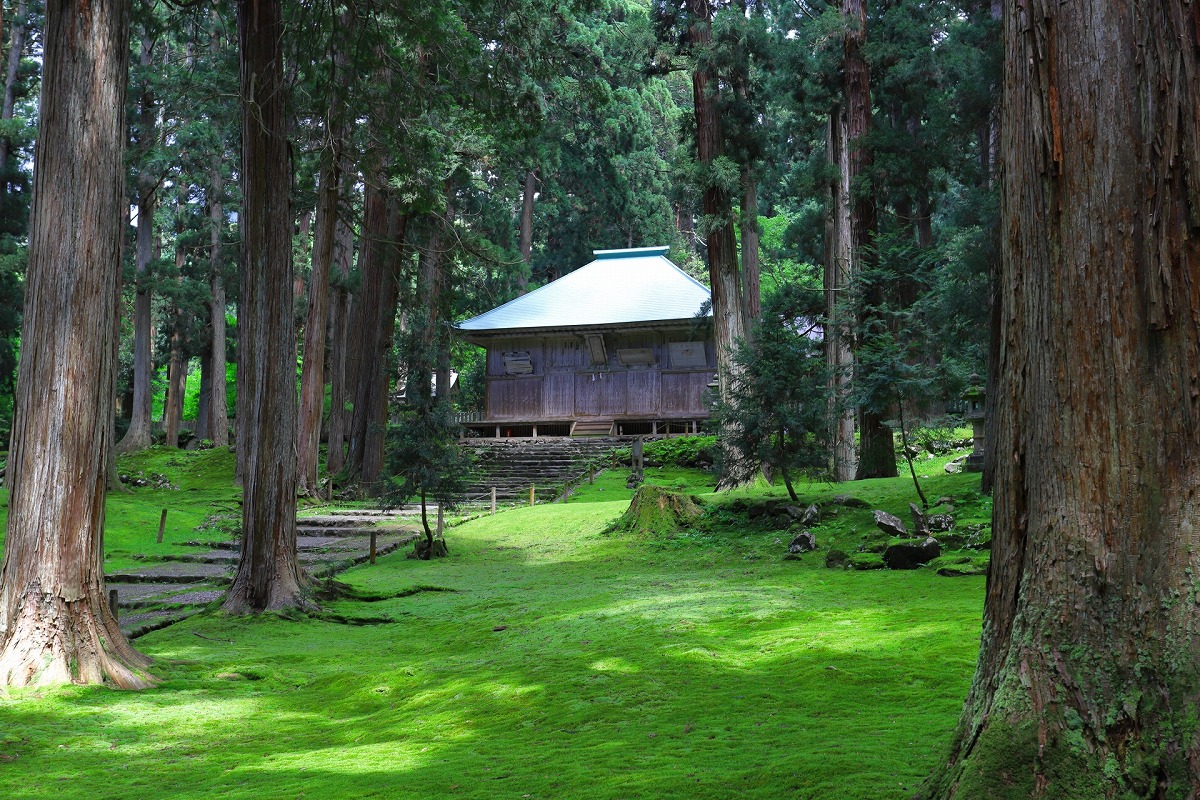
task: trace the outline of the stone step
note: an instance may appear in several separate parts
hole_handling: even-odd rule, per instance
[[[190,563],[173,561],[156,563],[139,569],[115,573],[106,576],[106,582],[121,583],[170,583],[177,584],[196,583],[204,581],[223,584],[231,582],[234,570],[231,564]]]

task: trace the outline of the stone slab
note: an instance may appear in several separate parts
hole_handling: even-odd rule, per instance
[[[133,570],[129,570],[106,576],[106,581],[116,583],[191,583],[205,581],[222,583],[231,581],[233,573],[233,565],[179,562],[162,562]]]
[[[131,639],[168,626],[187,618],[198,612],[194,610],[172,610],[170,611],[155,611],[125,615],[119,618],[119,624],[122,631]]]

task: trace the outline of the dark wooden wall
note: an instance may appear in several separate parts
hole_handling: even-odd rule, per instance
[[[688,329],[662,331],[626,331],[603,333],[608,359],[606,364],[594,366],[582,335],[555,335],[543,337],[500,338],[489,341],[487,365],[487,419],[515,421],[564,420],[597,417],[662,419],[705,417],[708,412],[704,393],[716,370],[715,351],[712,340]],[[705,366],[672,367],[670,343],[705,341]],[[532,375],[505,375],[503,352],[527,351],[533,368]],[[655,364],[624,367],[618,360],[618,349],[652,348]]]

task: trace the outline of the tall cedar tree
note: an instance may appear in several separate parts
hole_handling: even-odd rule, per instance
[[[1171,0],[1147,4],[1031,1],[1006,6],[1004,103],[1001,128],[1002,198],[1001,346],[992,552],[979,665],[948,760],[920,794],[926,798],[1193,798],[1200,755],[1200,610],[1195,597],[1200,560],[1200,316],[1200,30],[1193,1]]]
[[[874,188],[865,179],[871,169],[871,153],[867,139],[872,128],[872,107],[869,71],[864,52],[867,40],[867,17],[865,0],[842,0],[841,11],[846,18],[847,30],[844,39],[844,129],[848,183],[850,188],[850,239],[852,271],[856,273],[860,265],[872,259],[878,227]],[[859,415],[859,454],[856,478],[894,477],[897,473],[891,430],[884,424],[885,414],[872,409],[861,409]],[[868,337],[881,322],[870,311],[871,306],[881,303],[883,298],[869,295],[863,299],[865,311],[858,316],[858,337]]]
[[[704,51],[711,45],[712,21],[716,8],[711,0],[687,0],[688,25],[686,35],[688,48],[697,61],[692,74],[693,99],[696,130],[696,152],[700,165],[709,171],[702,189],[702,203],[712,299],[712,308],[722,398],[728,399],[728,382],[736,368],[732,358],[737,342],[746,335],[739,260],[729,192],[714,173],[726,153],[719,98],[719,78],[703,60]]]
[[[134,183],[137,196],[137,229],[135,244],[136,296],[134,312],[133,395],[129,429],[116,447],[121,452],[133,452],[147,448],[152,444],[152,359],[151,346],[152,284],[151,263],[154,259],[155,219],[160,179],[155,173],[156,168],[144,162],[137,173]],[[141,38],[139,75],[143,81],[138,97],[138,110],[134,134],[135,156],[147,161],[157,139],[157,103],[149,81],[148,70],[154,57],[154,42],[149,26],[150,14],[141,15],[147,27]]]
[[[238,570],[223,608],[236,614],[305,605],[296,553],[296,431],[297,405],[295,375],[296,339],[292,308],[293,286],[289,199],[290,175],[283,92],[281,3],[276,0],[244,0],[237,6],[243,110],[243,244],[239,350],[238,449],[244,490],[242,542]]]
[[[153,681],[144,671],[149,662],[129,646],[108,606],[103,577],[102,543],[107,455],[112,446],[115,379],[114,320],[120,276],[120,246],[123,194],[124,97],[127,81],[130,8],[127,0],[57,0],[47,4],[43,62],[44,70],[32,216],[26,306],[14,428],[9,461],[11,491],[3,567],[0,571],[0,685],[110,682],[122,688],[143,688]]]

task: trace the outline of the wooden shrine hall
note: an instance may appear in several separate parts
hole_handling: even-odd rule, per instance
[[[462,422],[470,435],[488,437],[591,436],[693,433],[708,415],[708,388],[717,374],[708,289],[666,258],[667,247],[594,251],[595,260],[549,284],[456,326],[459,336],[487,350],[485,411]]]

